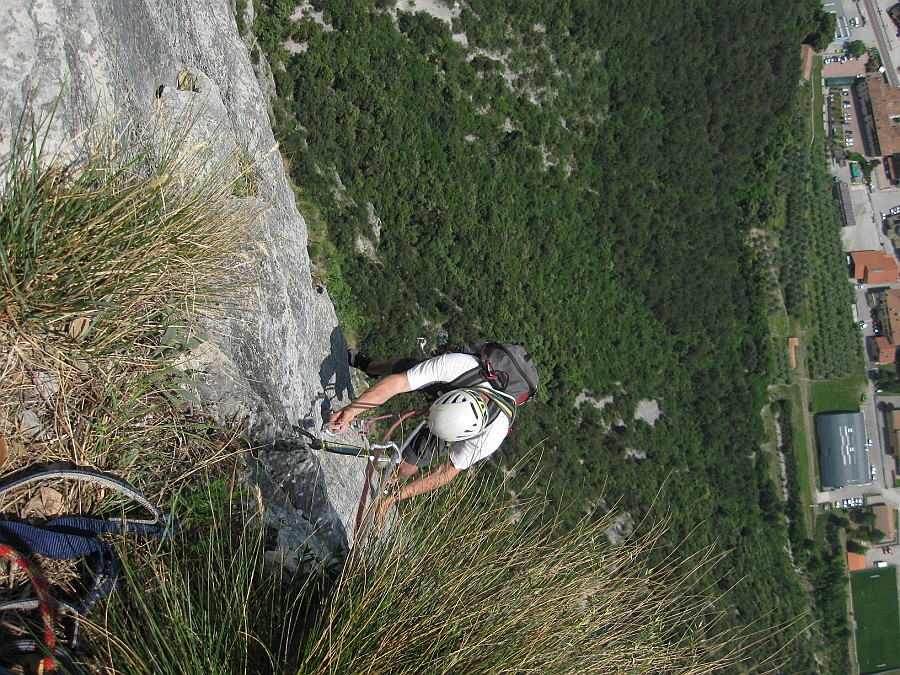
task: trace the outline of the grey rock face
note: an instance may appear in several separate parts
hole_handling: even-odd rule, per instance
[[[250,247],[259,252],[255,264],[262,281],[253,291],[252,306],[210,327],[211,342],[189,356],[189,365],[206,405],[223,420],[237,416],[247,420],[249,434],[263,447],[251,470],[270,505],[271,522],[280,526],[281,557],[294,565],[303,557],[321,563],[346,548],[366,468],[361,460],[304,453],[284,443],[298,419],[317,429],[326,413],[352,394],[346,362],[346,346],[327,293],[311,277],[305,224],[296,207],[269,124],[267,100],[260,89],[228,0],[4,0],[0,5],[0,151],[6,151],[19,119],[29,108],[40,116],[60,100],[49,140],[52,148],[96,122],[147,129],[159,111],[164,119],[175,119],[186,110],[198,111],[190,140],[214,140],[217,153],[243,153],[250,162],[258,162],[258,197],[266,207]],[[197,77],[195,86],[177,89],[177,77],[187,68]]]

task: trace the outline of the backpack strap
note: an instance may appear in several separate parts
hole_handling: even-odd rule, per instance
[[[483,382],[490,381],[487,372],[483,365],[479,365],[463,373],[451,382],[442,385],[447,391],[451,391],[455,389],[468,388],[475,387]]]
[[[492,423],[502,413],[508,417],[510,429],[515,421],[517,410],[517,406],[513,397],[500,391],[485,387],[472,387],[472,389],[483,395],[487,400],[488,417],[487,424]]]

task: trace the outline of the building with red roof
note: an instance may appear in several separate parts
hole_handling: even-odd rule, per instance
[[[897,347],[886,337],[882,335],[875,338],[875,344],[877,355],[877,362],[881,365],[886,365],[896,362],[896,357]]]
[[[889,289],[884,292],[884,297],[882,317],[882,325],[885,335],[892,343],[896,344],[900,338],[900,289]]]
[[[872,284],[878,284],[895,283],[900,281],[900,272],[894,257],[879,251],[856,251],[850,253],[854,270],[853,275],[859,283]]]

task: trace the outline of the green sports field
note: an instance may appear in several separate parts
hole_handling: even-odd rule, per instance
[[[898,602],[897,576],[895,567],[888,567],[863,570],[851,573],[851,588],[856,627],[856,641],[860,673],[875,673],[900,667],[900,608]]]

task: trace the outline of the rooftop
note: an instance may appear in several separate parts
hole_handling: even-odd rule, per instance
[[[895,542],[897,534],[895,524],[894,509],[891,505],[885,504],[878,504],[871,507],[876,518],[875,528],[885,533],[885,542]]]
[[[847,566],[849,572],[866,569],[866,556],[862,554],[847,552]]]
[[[897,347],[886,337],[882,335],[875,338],[875,342],[878,354],[878,363],[881,365],[893,364],[896,360]]]
[[[900,108],[900,89],[891,88],[884,80],[882,75],[876,73],[867,77],[866,81],[869,91],[871,102],[881,153],[887,155],[900,151]]]
[[[891,255],[886,254],[881,251],[855,251],[850,253],[854,267],[854,276],[860,282],[869,284],[876,283],[892,283],[900,281],[900,274],[895,258]]]
[[[823,487],[838,488],[854,485],[863,485],[871,482],[866,445],[866,437],[863,413],[858,412],[834,412],[815,415],[815,426],[817,443],[819,452],[821,480]]]
[[[900,336],[900,290],[896,289],[890,289],[884,292],[886,311],[886,319],[889,324],[887,327],[888,331],[888,335],[892,337],[895,342]]]

